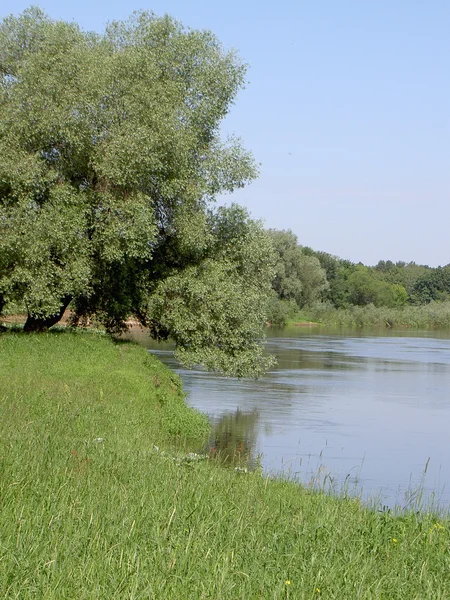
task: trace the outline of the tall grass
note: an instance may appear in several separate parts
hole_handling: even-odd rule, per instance
[[[431,302],[430,304],[418,306],[407,306],[400,308],[377,307],[373,305],[361,306],[351,306],[345,309],[338,309],[328,303],[318,303],[307,311],[308,320],[315,321],[326,325],[348,327],[382,327],[403,328],[408,327],[426,329],[450,329],[450,302]]]
[[[29,336],[4,334],[0,336],[0,596],[4,598],[149,599],[205,599],[400,598],[450,598],[450,533],[448,520],[427,513],[399,515],[367,509],[357,500],[314,492],[289,481],[266,479],[260,474],[225,469],[210,460],[189,461],[180,438],[202,438],[206,425],[204,418],[185,406],[178,378],[140,348],[130,344],[115,345],[98,335],[57,335]]]

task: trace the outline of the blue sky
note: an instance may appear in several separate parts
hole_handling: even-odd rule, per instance
[[[263,219],[267,227],[293,230],[301,243],[355,261],[374,264],[380,259],[413,261],[434,266],[450,263],[450,2],[446,0],[375,0],[364,2],[357,0],[277,1],[229,0],[225,3],[202,0],[130,1],[42,0],[36,3],[54,18],[74,20],[87,30],[102,31],[108,21],[127,18],[133,10],[146,9],[160,14],[169,13],[191,28],[211,29],[227,48],[234,47],[249,65],[247,88],[242,91],[223,126],[224,134],[236,132],[261,164],[259,180],[226,198],[247,206],[253,217]],[[0,18],[26,9],[30,3],[19,0],[0,0]]]

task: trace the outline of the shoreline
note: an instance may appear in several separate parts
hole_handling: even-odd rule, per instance
[[[86,600],[96,597],[206,598],[353,598],[357,589],[361,598],[426,598],[432,589],[434,598],[450,596],[449,563],[450,522],[448,517],[429,512],[381,511],[365,506],[359,498],[316,491],[282,477],[270,478],[256,472],[226,468],[216,461],[191,454],[183,439],[189,431],[199,440],[205,417],[186,406],[179,377],[136,343],[112,343],[107,337],[68,332],[61,335],[48,333],[31,336],[10,332],[0,334],[0,397],[2,409],[0,428],[2,479],[2,546],[0,550],[0,583],[8,581],[8,597],[80,598]],[[422,564],[421,569],[411,569],[411,564]]]

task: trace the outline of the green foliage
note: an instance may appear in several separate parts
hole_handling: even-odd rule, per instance
[[[399,306],[406,304],[408,297],[406,290],[400,284],[392,284],[375,278],[372,272],[366,267],[359,265],[347,278],[348,300],[350,304],[361,305],[373,304],[376,306],[386,306],[390,307]]]
[[[303,255],[299,265],[299,276],[302,284],[302,288],[299,305],[301,307],[308,306],[321,297],[324,292],[328,289],[329,285],[326,278],[326,274],[324,270],[321,266],[319,260],[315,257]]]
[[[274,290],[268,305],[267,316],[268,322],[272,325],[284,327],[284,326],[295,317],[298,312],[298,306],[295,300],[281,300]]]
[[[63,184],[49,191],[47,200],[41,208],[31,207],[27,198],[20,198],[12,205],[0,206],[1,215],[0,228],[0,288],[6,299],[25,303],[29,307],[33,307],[33,314],[40,315],[53,314],[59,310],[62,298],[79,292],[88,286],[90,273],[88,247],[80,233],[84,229],[85,221],[79,198],[67,184]]]
[[[450,297],[450,264],[445,267],[439,267],[435,269],[431,269],[416,280],[412,294],[414,301],[421,304],[428,303],[434,300],[448,300]]]
[[[128,344],[114,345],[102,336],[53,334],[25,336],[0,335],[0,493],[1,501],[0,588],[3,598],[28,600],[36,598],[92,600],[100,598],[213,599],[271,598],[396,599],[448,598],[450,594],[449,561],[450,526],[448,517],[431,513],[409,513],[381,512],[367,508],[357,498],[337,497],[284,481],[224,468],[210,460],[188,461],[177,446],[169,445],[168,425],[176,405],[179,412],[173,427],[180,435],[204,431],[205,419],[184,405],[178,379],[141,348]],[[224,422],[217,436],[227,428]],[[237,438],[227,446],[236,447]]]
[[[386,306],[395,307],[399,307],[407,305],[409,299],[408,294],[406,290],[402,285],[398,284],[391,284],[389,288],[386,289],[387,295],[387,300],[385,303]]]
[[[311,301],[303,307],[305,312],[303,316],[306,320],[318,321],[328,325],[351,326],[401,327],[406,326],[432,328],[449,327],[447,300],[450,296],[450,264],[444,267],[432,268],[414,263],[381,261],[374,267],[367,267],[360,263],[355,264],[324,252],[316,251],[308,247],[301,247],[302,254],[317,259],[326,274],[328,287],[319,294],[318,301]],[[287,315],[287,307],[283,303],[272,301],[270,307],[271,321],[281,325],[285,324],[291,320]],[[283,236],[284,232],[275,232],[290,250],[294,251],[295,235]],[[432,303],[428,310],[421,305]],[[285,273],[277,266],[279,275]],[[277,293],[281,296],[281,286]]]
[[[209,368],[229,375],[244,376],[261,374],[273,363],[272,358],[263,356],[261,342],[255,342],[261,335],[261,329],[266,319],[266,299],[270,293],[271,264],[272,248],[268,237],[261,225],[250,220],[243,209],[234,205],[228,209],[223,207],[209,215],[210,229],[209,243],[204,250],[204,259],[197,264],[182,268],[174,268],[161,278],[152,293],[147,311],[151,316],[149,324],[154,336],[161,339],[170,336],[177,344],[177,357],[186,365],[202,364]]]
[[[298,244],[297,236],[290,231],[269,229],[268,232],[271,236],[277,257],[276,266],[276,273],[272,283],[273,288],[281,300],[294,300],[299,307],[307,306],[320,297],[322,293],[328,289],[328,285],[325,271],[321,266],[319,260],[315,257],[303,252],[302,248]]]
[[[415,285],[418,280],[431,270],[429,266],[419,265],[413,262],[407,263],[401,261],[394,264],[392,261],[380,261],[374,268],[375,274],[381,279],[388,282],[402,285],[406,290],[410,298],[413,294]]]
[[[357,266],[348,261],[321,251],[316,251],[308,247],[302,247],[303,253],[318,259],[321,266],[325,270],[328,287],[320,294],[320,299],[329,300],[337,306],[342,306],[348,303],[348,294],[346,284],[347,277]]]
[[[450,329],[450,302],[432,302],[425,305],[407,305],[396,308],[384,306],[377,307],[372,304],[361,306],[351,305],[345,308],[337,308],[329,302],[317,303],[308,310],[308,319],[327,325],[345,327],[376,327],[403,328],[408,327],[426,329]]]
[[[366,267],[362,266],[358,266],[347,278],[348,299],[350,304],[359,305],[375,304],[379,299],[380,295],[380,291],[378,287],[378,283],[371,275]]]
[[[273,288],[277,293],[280,299],[292,299],[299,302],[302,290],[302,283],[299,276],[299,267],[302,257],[301,249],[297,243],[297,236],[291,231],[269,230],[274,246],[277,258],[276,263],[276,273],[272,284]]]
[[[257,175],[254,161],[236,139],[220,140],[220,124],[244,83],[246,67],[233,52],[225,52],[213,33],[185,29],[174,19],[140,11],[124,22],[112,22],[102,36],[83,32],[76,24],[50,20],[40,9],[31,8],[18,17],[8,17],[0,24],[0,311],[12,303],[25,304],[29,315],[27,329],[44,329],[56,322],[70,301],[76,313],[74,321],[95,315],[110,331],[122,331],[125,319],[133,313],[144,323],[151,319],[180,345],[180,357],[237,372],[249,372],[252,361],[262,365],[261,348],[255,340],[261,336],[272,261],[271,249],[259,225],[252,225],[246,213],[235,208],[212,214],[209,208],[216,195],[243,186]],[[198,276],[197,287],[211,291],[218,285],[217,295],[228,296],[227,315],[220,324],[206,323],[221,314],[219,299],[215,306],[192,302],[184,282]],[[195,310],[200,322],[196,337],[184,329],[185,313]],[[173,293],[186,300],[187,305],[176,313],[170,308]],[[229,340],[217,341],[221,333],[234,327],[239,322]],[[230,241],[220,247],[223,236]],[[158,312],[150,316],[149,308]]]

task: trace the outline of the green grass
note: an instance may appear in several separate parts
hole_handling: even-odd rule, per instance
[[[183,461],[184,452],[205,433],[205,418],[185,406],[178,378],[138,346],[131,344],[112,344],[105,336],[82,334],[60,334],[32,336],[5,333],[0,338],[0,598],[89,599],[273,599],[332,598],[437,599],[450,597],[450,534],[449,521],[427,513],[398,515],[370,510],[354,499],[316,493],[288,481],[267,479],[259,473],[244,473],[224,468],[212,461]]]
[[[450,302],[432,302],[426,305],[416,306],[406,306],[401,308],[377,307],[373,305],[361,306],[351,306],[345,309],[341,308],[337,309],[328,303],[318,303],[313,307],[305,310],[300,314],[289,320],[290,324],[300,321],[313,321],[329,326],[362,328],[363,327],[393,328],[440,329],[450,329]]]

